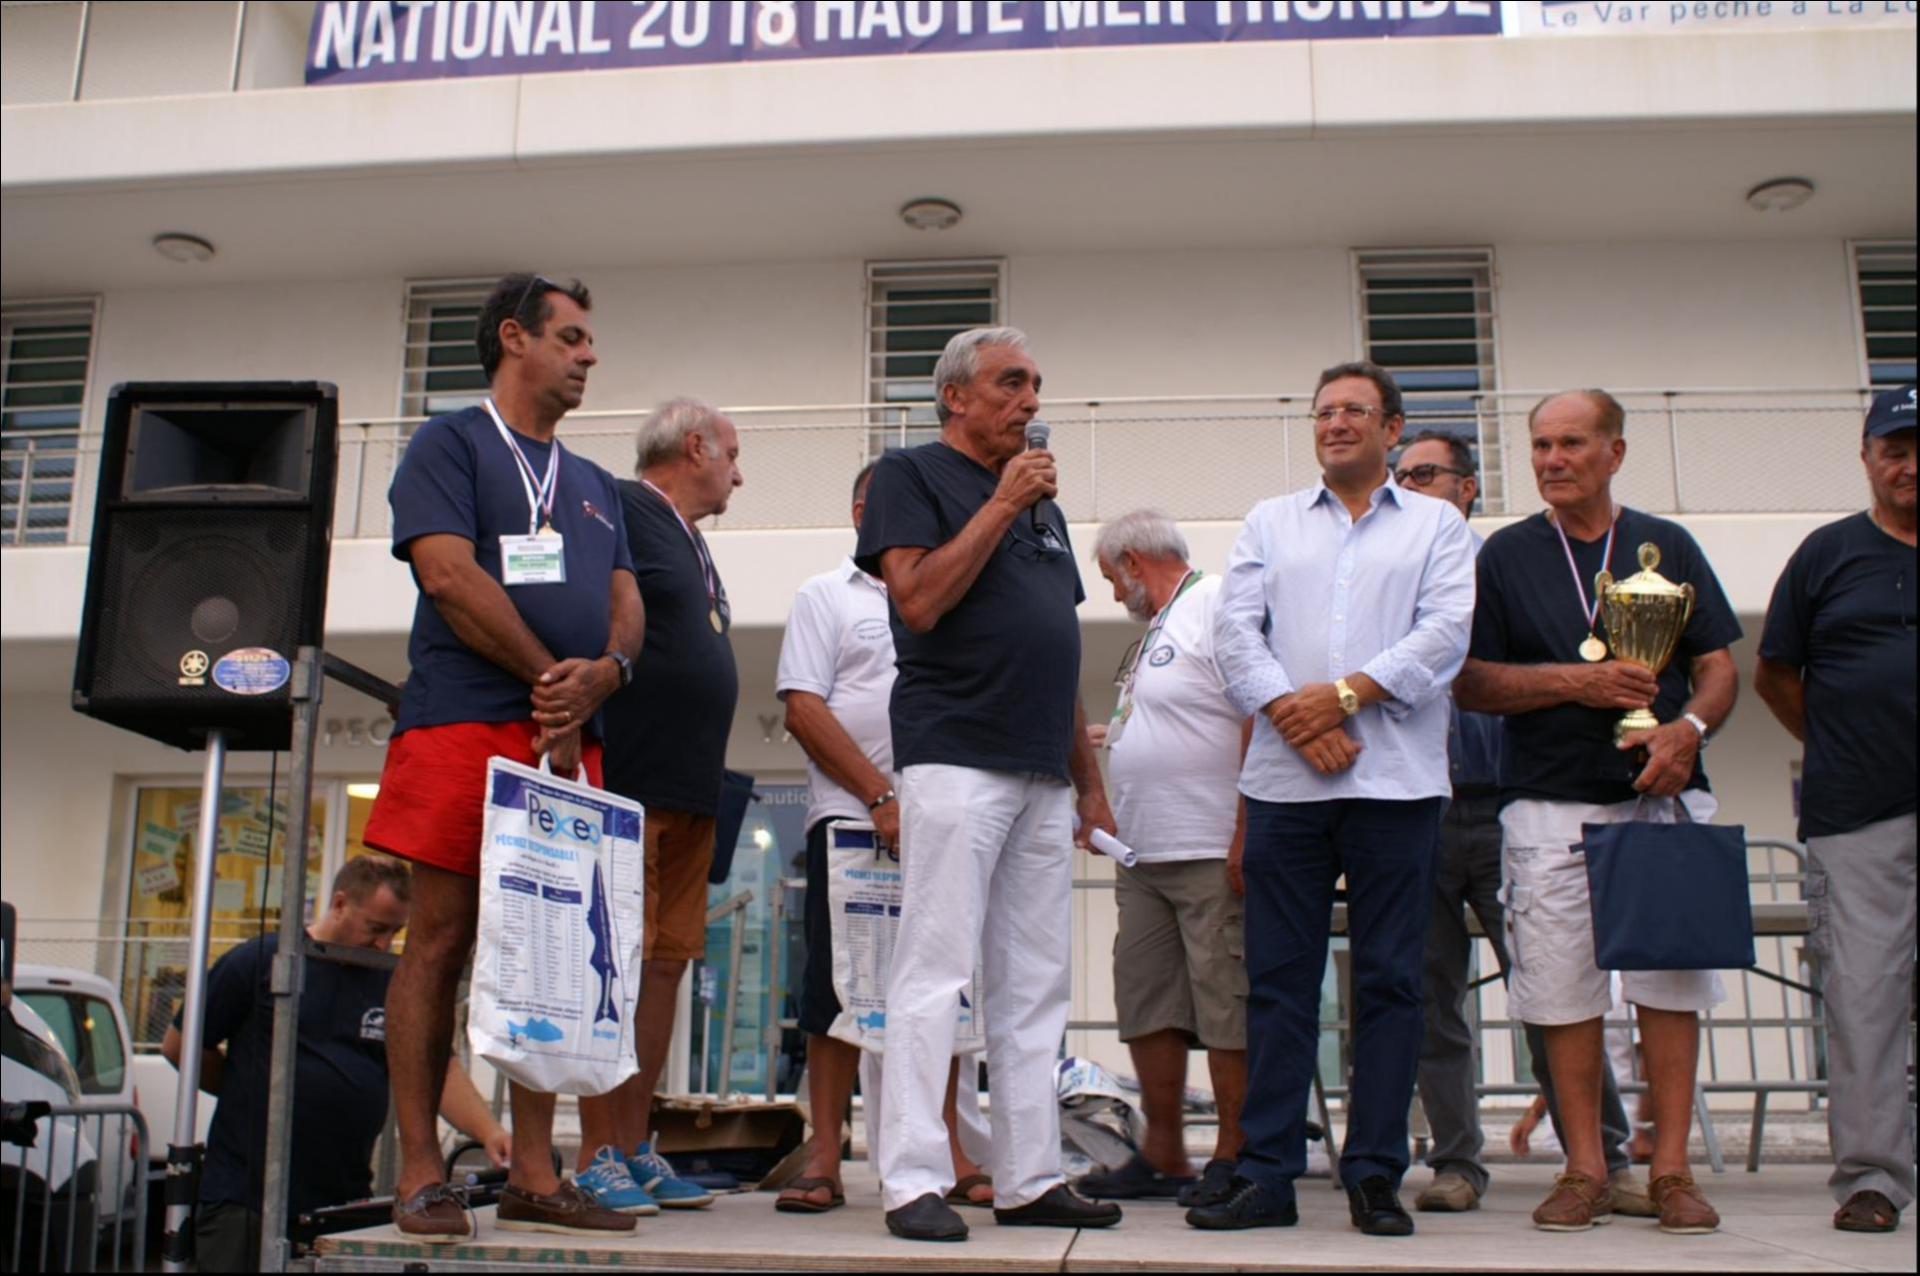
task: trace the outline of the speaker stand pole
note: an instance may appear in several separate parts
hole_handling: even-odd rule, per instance
[[[204,1150],[197,1138],[197,1114],[211,922],[216,876],[217,842],[227,750],[225,733],[214,731],[207,734],[207,754],[198,823],[194,869],[194,889],[181,1030],[182,1038],[174,1133],[167,1160],[165,1191],[165,1231],[162,1250],[164,1272],[188,1272],[192,1261],[192,1241],[188,1232],[196,1207],[200,1165]]]
[[[262,1272],[285,1272],[290,1264],[289,1222],[292,1114],[294,1105],[298,1030],[307,941],[305,918],[308,843],[311,816],[314,758],[324,677],[322,650],[314,645],[299,648],[291,673],[292,727],[290,749],[287,834],[284,846],[279,941],[271,972],[271,991],[274,1003],[259,1260]],[[317,907],[328,906],[323,897]]]

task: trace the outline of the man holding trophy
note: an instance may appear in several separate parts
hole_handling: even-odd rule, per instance
[[[1609,974],[1596,966],[1585,856],[1571,851],[1585,824],[1672,817],[1675,798],[1695,822],[1708,822],[1716,810],[1699,755],[1734,706],[1738,678],[1728,647],[1742,632],[1716,576],[1690,535],[1675,523],[1623,508],[1611,496],[1611,482],[1625,458],[1624,409],[1605,391],[1583,390],[1548,396],[1529,415],[1532,466],[1547,510],[1491,535],[1478,558],[1478,595],[1470,655],[1454,689],[1460,709],[1509,715],[1507,763],[1502,779],[1503,898],[1511,959],[1509,994],[1516,1019],[1542,1026],[1562,1119],[1568,1165],[1532,1218],[1543,1231],[1580,1231],[1611,1220],[1611,1201],[1600,1127],[1603,1018],[1611,1003]],[[1698,1053],[1698,1014],[1725,995],[1713,971],[1625,971],[1624,996],[1636,1006],[1657,1129],[1650,1191],[1664,1232],[1686,1234],[1715,1231],[1719,1218],[1693,1181],[1686,1155]]]

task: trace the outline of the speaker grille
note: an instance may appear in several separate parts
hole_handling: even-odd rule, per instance
[[[73,707],[89,716],[182,748],[196,749],[217,729],[234,750],[285,749],[291,736],[291,690],[283,664],[321,642],[337,459],[337,391],[325,382],[121,382],[108,397],[86,590],[73,684]],[[267,649],[280,660],[252,653],[221,670],[221,660],[246,648]]]
[[[147,711],[179,711],[185,720],[203,722],[207,711],[286,701],[286,689],[260,697],[236,697],[207,679],[204,685],[182,685],[182,663],[190,652],[202,652],[210,663],[238,648],[266,647],[291,661],[306,634],[316,629],[304,615],[299,580],[303,577],[306,527],[311,515],[303,509],[122,509],[113,516],[119,551],[109,559],[103,583],[92,697]]]

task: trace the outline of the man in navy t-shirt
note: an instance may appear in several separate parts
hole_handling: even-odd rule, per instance
[[[1707,559],[1683,527],[1615,503],[1610,485],[1626,454],[1624,409],[1604,390],[1583,390],[1548,396],[1528,415],[1532,466],[1547,510],[1492,534],[1477,558],[1478,586],[1470,652],[1454,691],[1460,709],[1507,715],[1507,744],[1501,775],[1504,916],[1510,957],[1509,998],[1516,1019],[1543,1026],[1568,1166],[1532,1219],[1541,1230],[1572,1233],[1610,1220],[1614,1204],[1600,1127],[1603,1020],[1613,1001],[1609,974],[1596,966],[1584,856],[1575,851],[1584,824],[1634,820],[1644,798],[1678,799],[1695,821],[1707,822],[1716,809],[1699,756],[1733,707],[1738,677],[1729,649],[1741,628]],[[1623,996],[1636,1007],[1656,1120],[1650,1195],[1665,1233],[1710,1233],[1719,1219],[1692,1179],[1687,1160],[1701,1013],[1724,995],[1712,971],[1628,971],[1621,976]],[[1694,607],[1669,664],[1658,676],[1615,656],[1596,594],[1595,576],[1603,567],[1621,581],[1636,573],[1647,545],[1657,552],[1659,573],[1695,589]],[[1614,738],[1621,711],[1649,706],[1661,725]],[[1657,802],[1648,814],[1670,812],[1672,802]]]
[[[716,842],[716,820],[728,739],[738,697],[738,677],[730,638],[731,606],[698,521],[725,513],[732,492],[742,485],[739,431],[726,415],[695,399],[682,397],[658,405],[637,430],[638,480],[618,483],[624,526],[649,623],[633,683],[606,703],[607,787],[645,806],[643,966],[634,1022],[638,1070],[609,1095],[581,1097],[581,1146],[576,1181],[605,1205],[631,1213],[710,1205],[713,1195],[680,1176],[652,1144],[651,1098],[667,1063],[683,974],[688,963],[706,952],[708,883]]]
[[[601,783],[598,708],[631,677],[644,618],[612,477],[602,468],[568,451],[554,435],[560,419],[582,401],[588,371],[596,364],[586,288],[519,273],[502,278],[482,307],[475,338],[491,390],[483,404],[429,420],[411,439],[392,483],[393,553],[410,565],[420,593],[409,643],[410,672],[364,842],[414,862],[416,900],[408,942],[391,985],[388,1052],[401,1154],[394,1218],[402,1233],[430,1243],[455,1242],[471,1234],[467,1213],[445,1188],[433,1110],[452,1045],[456,988],[475,936],[485,776],[492,755],[530,764],[547,755],[555,771]],[[549,1149],[554,1098],[513,1085],[514,1159],[497,1217],[501,1228],[592,1235],[632,1230],[633,1219],[604,1209],[553,1172]]]
[[[1908,1129],[1906,1052],[1916,927],[1916,587],[1916,390],[1910,384],[1877,397],[1867,417],[1861,451],[1873,502],[1868,510],[1814,531],[1793,555],[1774,590],[1761,641],[1755,687],[1785,728],[1805,743],[1800,832],[1807,846],[1811,945],[1820,956],[1828,1037],[1830,1138],[1835,1166],[1829,1185],[1840,1207],[1833,1220],[1839,1230],[1889,1233],[1915,1197],[1915,1169]]]
[[[1004,1225],[1103,1226],[1119,1221],[1119,1208],[1078,1198],[1062,1180],[1053,1066],[1068,1011],[1074,790],[1078,790],[1079,842],[1114,825],[1079,703],[1080,636],[1075,611],[1084,596],[1055,494],[1058,476],[1051,452],[1026,448],[1025,428],[1038,411],[1040,374],[1018,330],[992,327],[956,334],[934,368],[940,440],[883,456],[871,480],[854,562],[887,584],[898,672],[891,696],[891,734],[898,776],[904,899],[888,994],[880,1172],[889,1230],[912,1240],[959,1240],[968,1227],[944,1200],[956,1180],[942,1111],[960,997],[984,954],[984,1013],[992,1067],[993,1150],[996,1221]]]
[[[295,1078],[289,1217],[365,1198],[372,1190],[371,1157],[386,1116],[385,1003],[390,977],[386,970],[315,959],[304,966]],[[194,1223],[196,1262],[200,1272],[258,1271],[274,1006],[269,977],[280,937],[272,931],[227,951],[209,971],[201,1060],[201,1089],[217,1095]],[[326,944],[386,952],[409,918],[410,879],[406,866],[384,856],[366,855],[351,859],[336,875],[327,907],[307,930],[312,939]],[[448,1066],[439,1111],[456,1128],[482,1143],[497,1165],[506,1165],[510,1141],[456,1060]],[[178,1015],[162,1043],[162,1054],[177,1067],[182,1050]]]

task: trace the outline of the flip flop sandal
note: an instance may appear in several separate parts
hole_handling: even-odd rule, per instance
[[[983,1186],[992,1188],[992,1179],[986,1174],[975,1173],[960,1179],[946,1195],[945,1201],[952,1205],[979,1208],[990,1208],[993,1203],[991,1197],[985,1200],[974,1199],[971,1194],[974,1189]]]
[[[1850,1196],[1834,1215],[1834,1227],[1841,1231],[1872,1233],[1889,1233],[1898,1229],[1900,1212],[1884,1194],[1872,1191],[1861,1191]]]
[[[824,1213],[844,1205],[845,1199],[841,1185],[834,1180],[823,1177],[807,1177],[794,1180],[785,1187],[774,1205],[777,1212],[817,1214]],[[816,1191],[823,1188],[829,1189],[830,1199],[824,1204],[808,1198],[805,1193]],[[789,1192],[801,1193],[802,1195],[788,1196]]]

